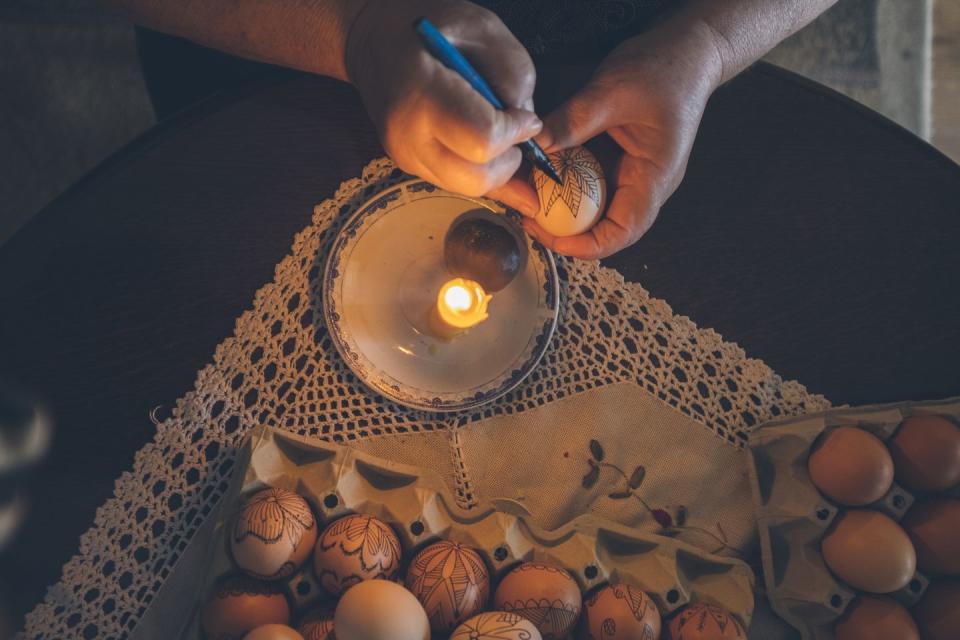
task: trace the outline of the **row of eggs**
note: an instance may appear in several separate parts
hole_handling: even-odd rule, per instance
[[[335,628],[337,640],[427,640],[431,635],[460,640],[546,640],[568,637],[571,632],[586,638],[657,639],[661,632],[661,616],[653,600],[643,591],[624,584],[606,585],[584,599],[577,583],[566,570],[543,563],[524,562],[507,573],[493,592],[492,611],[486,611],[491,600],[491,575],[482,557],[474,549],[456,542],[441,540],[424,547],[410,561],[403,583],[399,585],[402,549],[398,537],[388,524],[370,515],[358,514],[341,517],[319,532],[308,502],[295,493],[274,487],[254,494],[245,504],[230,532],[232,559],[245,575],[235,574],[219,579],[203,608],[202,627],[210,640],[332,640]],[[739,621],[723,609],[703,602],[684,607],[670,622],[666,633],[676,640],[716,640],[747,637]],[[291,615],[289,604],[277,581],[288,577],[309,561],[312,552],[312,571],[325,592],[340,599],[335,608],[323,607],[302,619],[298,631],[289,626]]]
[[[960,485],[960,428],[947,418],[933,414],[913,416],[904,420],[887,443],[868,431],[855,426],[840,426],[823,435],[815,444],[806,464],[811,481],[823,495],[849,508],[839,515],[821,540],[821,552],[829,570],[852,587],[864,593],[854,601],[834,628],[838,640],[856,640],[881,637],[934,640],[960,640],[960,500],[942,494]],[[865,507],[880,500],[891,488],[894,481],[921,496],[899,523],[882,513]],[[935,579],[919,603],[909,610],[888,597],[869,595],[895,592],[909,584],[917,568]],[[886,635],[878,635],[877,622],[882,620]]]

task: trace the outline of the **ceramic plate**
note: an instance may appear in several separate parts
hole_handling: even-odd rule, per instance
[[[425,181],[412,180],[378,193],[347,221],[333,245],[324,273],[323,310],[329,332],[340,354],[356,376],[375,391],[406,406],[433,411],[458,411],[474,408],[498,398],[518,385],[535,367],[547,349],[558,319],[559,283],[552,253],[523,234],[529,249],[525,267],[507,287],[494,294],[488,308],[489,318],[449,342],[430,335],[426,321],[441,286],[452,277],[443,263],[443,240],[452,221],[469,210],[484,209],[501,217],[519,231],[519,214],[489,200],[464,197],[441,189]]]

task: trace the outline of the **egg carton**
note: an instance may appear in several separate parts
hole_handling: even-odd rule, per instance
[[[433,471],[388,461],[345,447],[266,428],[256,428],[246,442],[234,473],[243,476],[225,497],[214,526],[212,550],[203,584],[204,593],[220,575],[234,571],[229,556],[227,531],[243,497],[269,486],[296,491],[310,503],[322,526],[352,512],[374,515],[390,525],[400,538],[404,551],[402,570],[417,551],[439,538],[455,541],[474,547],[485,560],[494,582],[521,562],[538,561],[566,568],[585,593],[612,580],[632,584],[650,594],[664,617],[690,602],[709,602],[726,608],[747,628],[753,614],[755,577],[749,566],[738,559],[714,555],[673,538],[646,533],[585,514],[550,532],[533,524],[524,508],[509,500],[494,500],[467,510],[458,507],[442,479]],[[310,562],[284,584],[295,617],[325,602],[326,596],[312,574]],[[199,638],[199,592],[189,624],[181,638]]]
[[[832,410],[819,414],[767,423],[754,430],[749,441],[749,470],[760,540],[764,580],[772,608],[785,620],[799,631],[803,640],[834,640],[833,625],[858,592],[836,578],[826,565],[820,550],[820,540],[832,523],[845,508],[824,497],[811,482],[807,469],[807,460],[812,446],[821,434],[842,426],[855,426],[865,429],[884,441],[890,439],[903,419],[916,414],[941,414],[960,424],[960,397],[941,401],[894,404]],[[914,502],[914,495],[895,483],[880,500],[864,507],[881,511],[898,522]],[[928,586],[928,579],[918,571],[904,588],[889,595],[908,607],[919,600]],[[960,497],[959,486],[946,494]]]

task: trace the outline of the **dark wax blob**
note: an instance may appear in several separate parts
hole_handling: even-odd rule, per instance
[[[504,224],[487,218],[495,215],[485,212],[469,212],[459,218],[451,225],[444,242],[444,257],[447,268],[453,275],[476,281],[488,292],[496,292],[506,287],[513,279],[523,266],[526,246],[521,247],[518,238]]]

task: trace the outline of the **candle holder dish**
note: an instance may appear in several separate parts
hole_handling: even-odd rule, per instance
[[[417,409],[444,412],[474,409],[505,394],[522,382],[543,357],[558,322],[559,282],[554,257],[547,249],[524,234],[520,225],[520,214],[493,201],[454,194],[422,180],[410,180],[377,193],[345,222],[331,249],[323,278],[322,305],[327,329],[338,352],[358,379],[376,392],[400,404]],[[504,289],[493,294],[486,320],[451,338],[438,335],[429,325],[441,286],[457,274],[450,274],[444,263],[444,238],[452,222],[468,211],[478,211],[509,227],[526,246],[528,256],[524,267]]]

